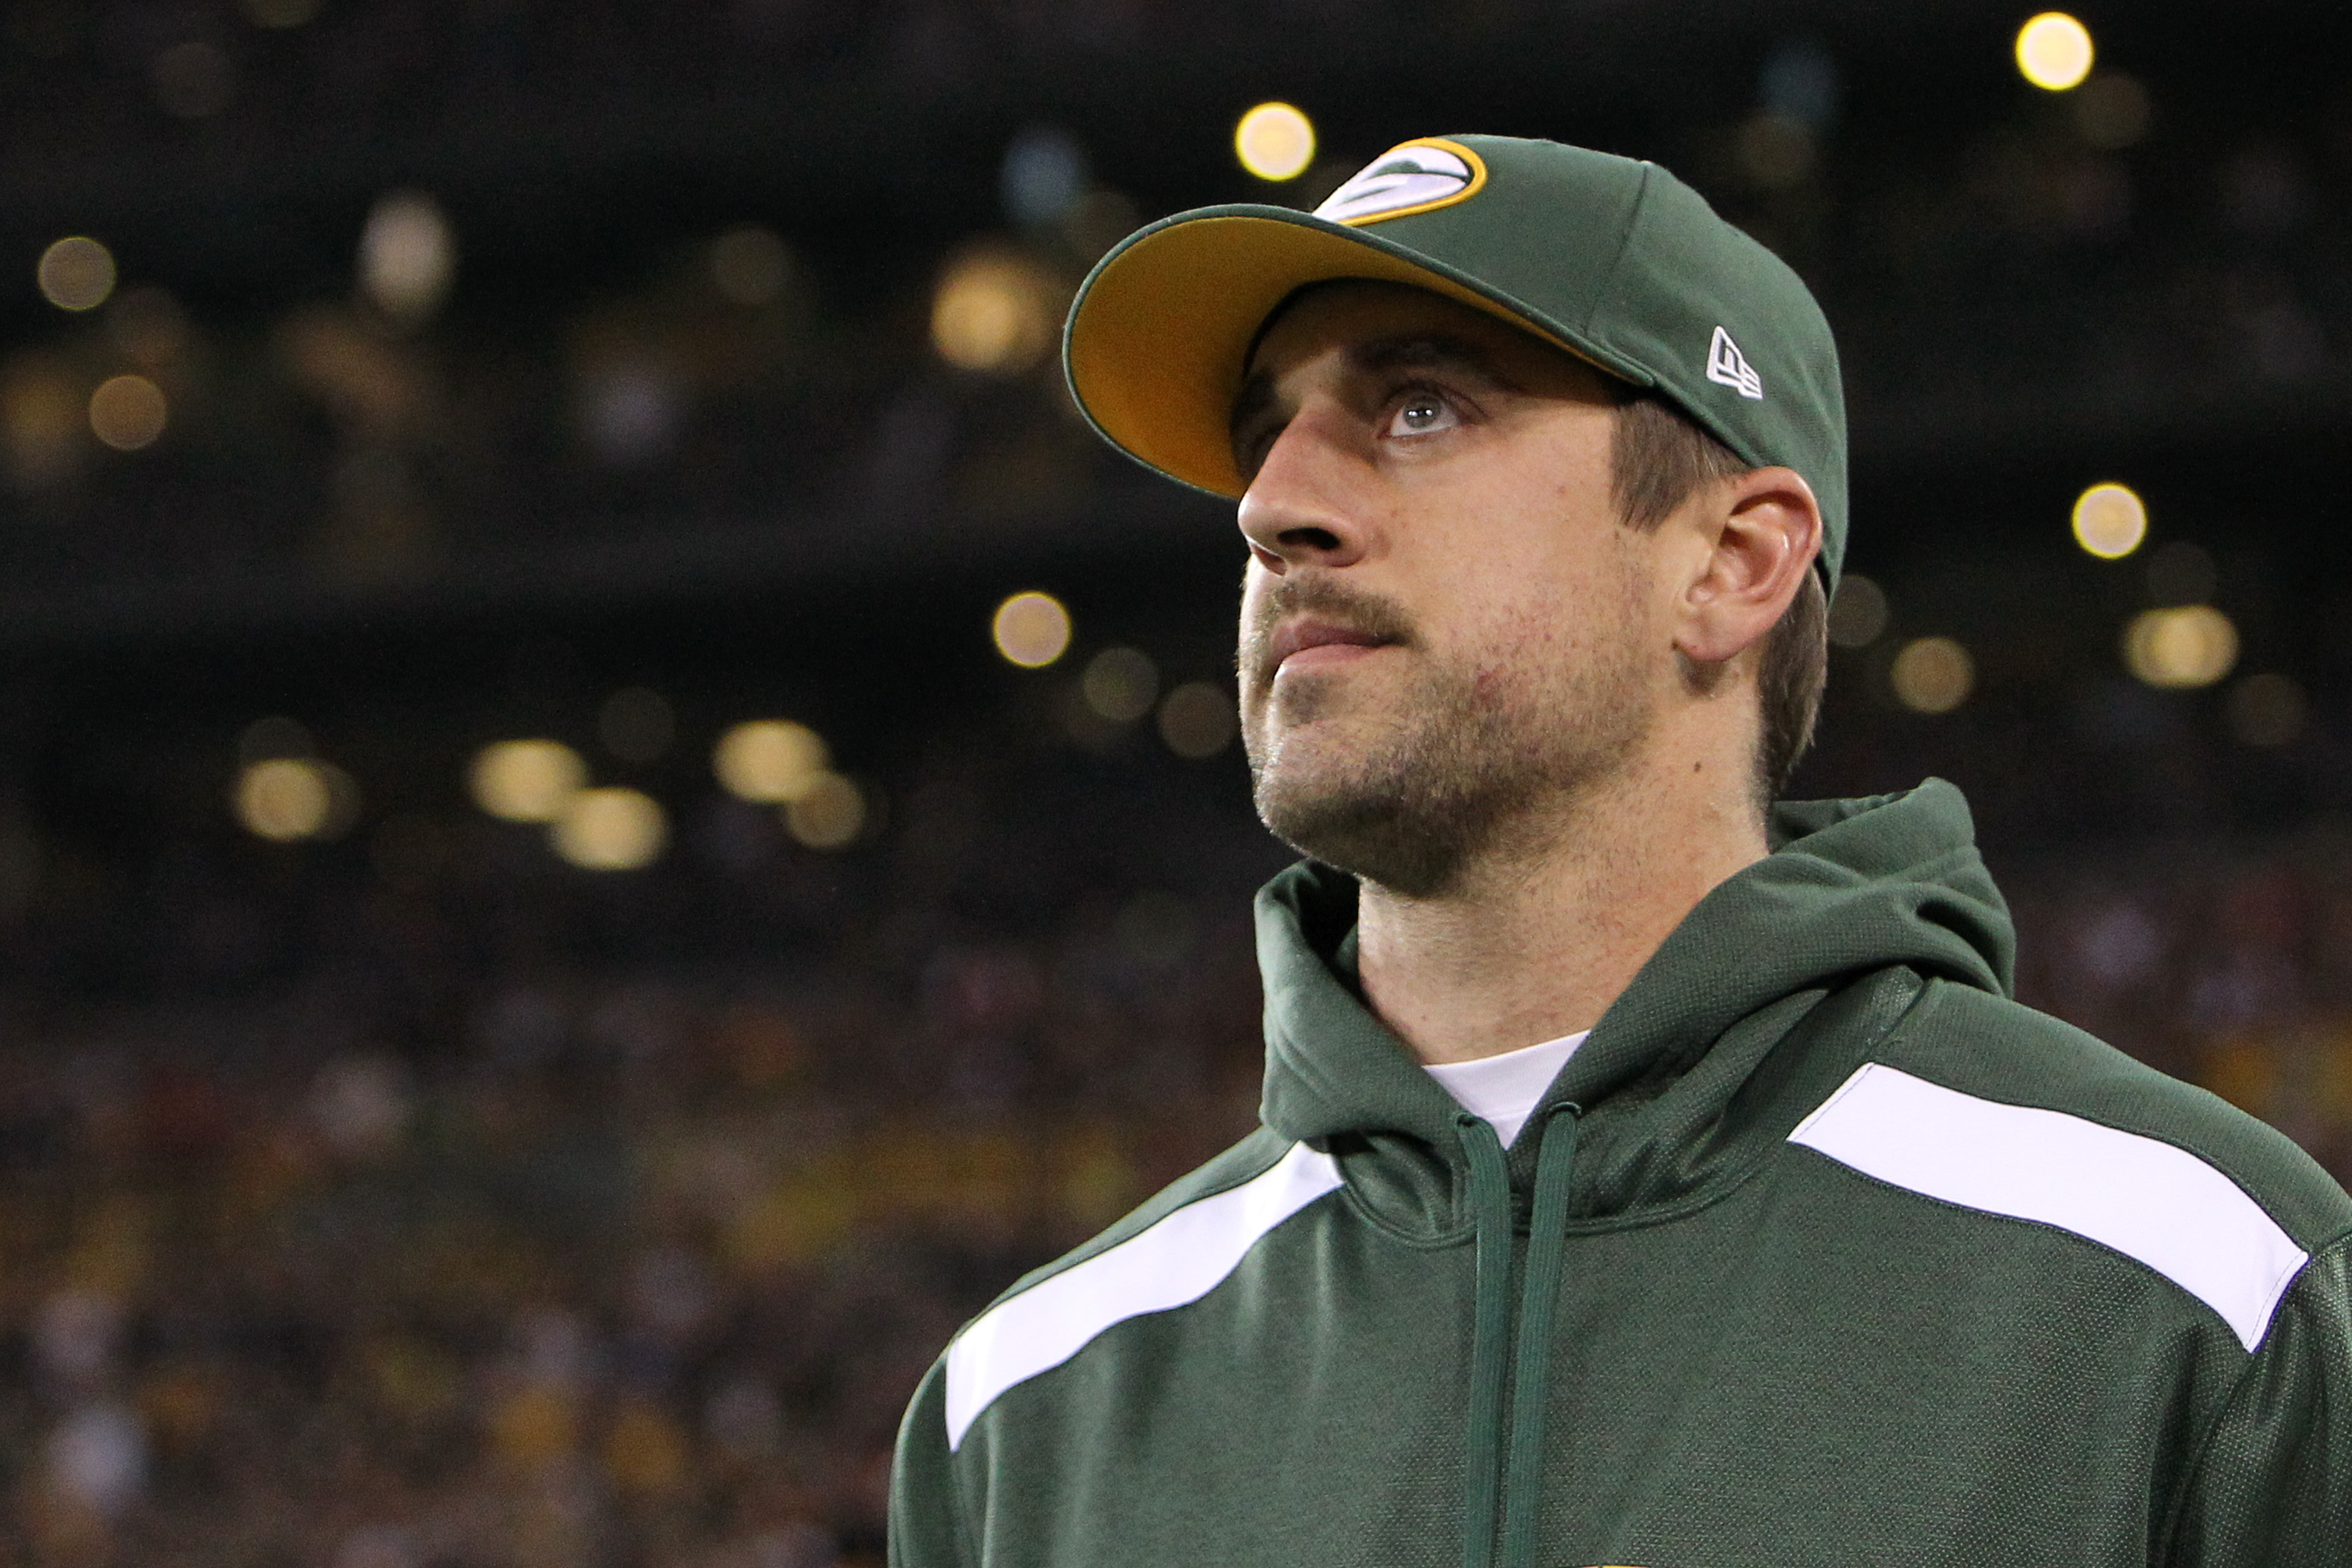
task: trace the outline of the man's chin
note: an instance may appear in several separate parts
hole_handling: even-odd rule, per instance
[[[1457,835],[1408,808],[1409,794],[1395,783],[1382,783],[1363,777],[1307,776],[1307,770],[1286,767],[1260,774],[1255,783],[1255,805],[1267,829],[1295,850],[1383,888],[1412,897],[1434,896],[1451,884],[1463,858]]]
[[[1344,787],[1347,780],[1370,770],[1380,748],[1395,745],[1398,726],[1392,721],[1383,722],[1360,704],[1341,704],[1326,692],[1317,692],[1286,701],[1279,694],[1254,715],[1251,755],[1255,765],[1270,766],[1276,773],[1296,778],[1301,789]]]
[[[1394,794],[1370,777],[1365,748],[1330,721],[1280,727],[1269,740],[1255,736],[1248,749],[1254,791],[1261,814],[1274,828],[1270,809],[1302,819],[1318,818],[1333,810],[1348,810],[1345,802]]]

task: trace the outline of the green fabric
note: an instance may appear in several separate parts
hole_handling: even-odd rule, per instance
[[[1559,1568],[1850,1568],[2023,1563],[2051,1568],[2344,1568],[2352,1510],[2352,1200],[2275,1131],[2011,1000],[2011,932],[1955,790],[1935,783],[1900,796],[1781,810],[1772,854],[1704,900],[1597,1025],[1510,1152],[1463,1136],[1459,1111],[1332,968],[1355,917],[1352,886],[1312,865],[1276,878],[1258,910],[1268,1004],[1265,1128],[1093,1244],[1014,1287],[1015,1297],[1192,1202],[1268,1171],[1301,1141],[1328,1155],[1342,1184],[1266,1231],[1222,1280],[1191,1304],[1116,1321],[1060,1363],[1003,1389],[950,1451],[939,1368],[908,1410],[894,1480],[891,1554],[898,1568],[1183,1567],[1448,1568],[1475,1562]],[[2230,1177],[2311,1256],[2252,1354],[2210,1306],[2138,1261],[2074,1233],[1943,1203],[1867,1177],[1787,1137],[1865,1061],[1990,1100],[2057,1110],[2178,1146]]]

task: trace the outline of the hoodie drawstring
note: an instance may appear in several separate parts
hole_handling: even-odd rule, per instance
[[[1556,1305],[1564,1260],[1568,1196],[1581,1108],[1565,1102],[1550,1109],[1537,1133],[1540,1141],[1527,1270],[1523,1287],[1514,1384],[1513,1427],[1506,1489],[1502,1568],[1517,1568],[1534,1563],[1539,1522],[1549,1363]]]
[[[1475,1217],[1475,1290],[1462,1568],[1491,1568],[1499,1501],[1503,1502],[1500,1568],[1523,1568],[1534,1563],[1540,1513],[1544,1433],[1552,1324],[1564,1258],[1567,1202],[1581,1109],[1566,1103],[1551,1108],[1537,1130],[1539,1147],[1528,1263],[1522,1285],[1516,1357],[1506,1357],[1511,1334],[1509,1297],[1513,1228],[1509,1182],[1500,1141],[1489,1122],[1465,1111],[1456,1117],[1456,1130],[1470,1172],[1470,1200]],[[1507,1370],[1512,1394],[1512,1429],[1507,1471],[1500,1450]]]
[[[1456,1117],[1456,1130],[1469,1167],[1471,1205],[1475,1216],[1475,1321],[1472,1362],[1462,1568],[1488,1568],[1493,1545],[1500,1471],[1499,1440],[1509,1322],[1508,1284],[1511,1268],[1512,1221],[1509,1182],[1498,1137],[1487,1121],[1465,1111]]]

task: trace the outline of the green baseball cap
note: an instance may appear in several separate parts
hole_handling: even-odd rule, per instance
[[[1231,499],[1245,489],[1229,447],[1229,415],[1253,345],[1268,316],[1301,286],[1358,278],[1418,286],[1511,322],[1640,388],[1656,390],[1752,465],[1790,467],[1811,485],[1824,514],[1822,573],[1835,586],[1848,527],[1845,426],[1836,349],[1826,319],[1797,274],[1657,164],[1546,141],[1464,135],[1408,141],[1371,163],[1311,213],[1268,205],[1224,205],[1181,213],[1145,227],[1108,252],[1080,286],[1065,329],[1064,364],[1076,402],[1104,437],[1147,466],[1189,485]]]

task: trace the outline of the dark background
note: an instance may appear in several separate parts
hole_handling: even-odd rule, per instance
[[[1940,773],[1964,785],[2023,930],[2023,994],[2279,1122],[2341,1173],[2352,1159],[2352,681],[2343,475],[2352,401],[2352,13],[2321,4],[2140,5],[2088,13],[2100,73],[2069,94],[2027,85],[2010,51],[2025,13],[1971,4],[1069,0],[25,3],[0,30],[0,1552],[26,1563],[814,1564],[879,1558],[879,1496],[898,1406],[962,1316],[1248,1126],[1256,1068],[1246,896],[1285,857],[1254,825],[1237,748],[1179,756],[1154,722],[1087,716],[1077,672],[1106,647],[1143,649],[1161,681],[1229,683],[1232,600],[1243,556],[1226,509],[1144,476],[1080,428],[1045,360],[988,373],[949,366],[929,340],[934,289],[974,247],[1013,258],[1050,309],[1133,223],[1216,200],[1313,201],[1393,142],[1453,130],[1549,136],[1664,161],[1804,273],[1840,333],[1854,437],[1853,569],[1885,589],[1888,626],[1833,654],[1829,709],[1799,794],[1869,794]],[[643,870],[582,871],[467,798],[476,749],[519,735],[559,738],[667,813],[667,847]],[[772,716],[815,726],[870,808],[856,843],[820,852],[714,782],[710,748],[731,723]],[[436,203],[456,244],[446,297],[405,321],[369,302],[355,259],[372,211],[404,190]],[[278,744],[341,768],[355,794],[331,835],[264,842],[230,808],[241,769]],[[2193,600],[2228,615],[2242,644],[2230,674],[2198,690],[2141,685],[2117,652],[2134,614]],[[1234,159],[1234,120],[1267,97],[1311,114],[1322,151],[1298,181],[1261,184]],[[1024,588],[1069,605],[1070,654],[1034,672],[997,657],[990,614]],[[2104,563],[2074,545],[2068,509],[2098,479],[2147,498],[2148,546]],[[102,240],[121,269],[111,301],[71,313],[43,298],[36,265],[63,236]],[[1905,708],[1889,669],[1920,636],[1956,638],[1976,679],[1950,712]],[[162,437],[115,451],[81,412],[101,382],[135,373],[165,395]],[[782,244],[783,284],[747,305],[715,282],[713,242],[749,225]],[[598,715],[633,687],[667,705],[675,739],[614,752]],[[1060,148],[1066,189],[1008,192],[1010,149]]]

